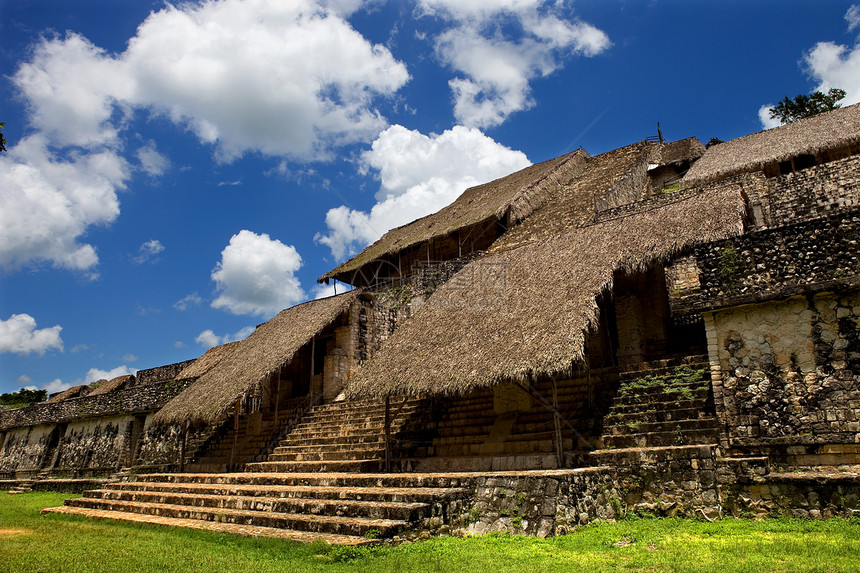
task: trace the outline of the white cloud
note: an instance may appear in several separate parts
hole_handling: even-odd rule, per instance
[[[138,361],[139,357],[133,354],[130,353],[125,355],[122,358],[123,361],[128,362],[133,362]]]
[[[342,206],[329,210],[326,216],[327,234],[317,234],[314,240],[328,246],[337,260],[378,239],[387,230],[434,212],[455,200],[466,188],[492,180],[523,168],[530,164],[524,154],[501,145],[477,129],[457,126],[439,135],[429,136],[395,125],[382,132],[364,157],[367,166],[379,172],[381,185],[377,197],[378,201],[369,212],[355,210]]]
[[[218,295],[210,306],[227,310],[235,314],[245,314],[271,316],[283,309],[303,300],[305,294],[295,273],[302,266],[302,260],[295,248],[270,238],[268,234],[259,235],[247,230],[242,230],[231,238],[211,276],[216,283]]]
[[[317,284],[312,287],[311,292],[311,296],[316,300],[344,293],[352,290],[352,286],[344,283],[339,283],[336,281],[332,281],[328,284]]]
[[[154,141],[150,141],[145,145],[137,150],[136,156],[142,170],[150,176],[155,177],[162,175],[170,165],[169,159],[161,153],[157,151],[156,146]]]
[[[328,160],[339,145],[372,140],[387,124],[375,102],[393,95],[410,79],[405,65],[395,59],[385,46],[371,44],[344,19],[361,5],[354,0],[292,0],[214,0],[201,3],[168,4],[142,22],[122,53],[110,54],[76,33],[41,39],[33,48],[29,59],[10,76],[28,109],[31,126],[37,130],[0,159],[0,266],[13,270],[31,261],[48,261],[61,268],[91,270],[99,261],[93,246],[78,242],[90,226],[112,223],[120,212],[115,190],[124,186],[132,170],[121,154],[127,125],[137,110],[165,117],[213,147],[217,158],[228,162],[248,152],[307,160]],[[171,164],[150,141],[134,152],[139,169],[153,177],[162,174]]]
[[[110,224],[119,215],[119,203],[116,193],[117,188],[123,188],[128,175],[128,167],[124,160],[113,151],[106,150],[85,154],[73,152],[62,158],[50,150],[44,135],[33,135],[23,139],[0,158],[0,239],[0,265],[8,270],[16,269],[31,261],[49,261],[58,267],[85,271],[97,264],[98,258],[94,246],[78,242],[89,226]]]
[[[179,349],[181,349],[185,347],[185,343],[182,341],[175,341],[174,344],[174,348]]]
[[[839,103],[844,106],[860,102],[860,42],[851,47],[828,41],[816,43],[811,49],[804,54],[802,63],[804,70],[817,84],[811,92],[818,91],[826,92],[832,88],[839,88],[845,90],[847,96]],[[852,5],[845,14],[845,19],[848,23],[848,31],[854,31],[860,24],[860,5]],[[762,106],[759,110],[759,117],[763,127],[767,129],[779,125],[778,120],[770,119],[768,109],[774,105]]]
[[[845,19],[848,23],[848,31],[854,31],[860,24],[860,5],[855,4],[849,7],[845,15]]]
[[[112,56],[78,35],[43,40],[36,48],[32,59],[15,73],[13,80],[32,106],[32,123],[62,144],[91,146],[116,140],[122,125],[116,125],[116,110],[127,113],[139,108],[154,111],[191,130],[203,143],[216,144],[219,157],[228,161],[250,150],[276,156],[303,156],[327,153],[331,146],[370,139],[387,123],[373,105],[375,97],[392,95],[410,79],[405,65],[395,60],[387,48],[369,43],[343,17],[351,13],[350,2],[334,2],[325,7],[312,0],[218,0],[197,4],[168,5],[142,21],[125,52]]]
[[[136,374],[139,369],[129,368],[125,365],[121,365],[109,370],[103,370],[95,368],[91,368],[86,374],[84,382],[87,385],[102,379],[110,380],[116,377],[131,374]]]
[[[48,328],[36,329],[36,320],[28,314],[12,314],[8,320],[0,320],[0,353],[8,353],[29,354],[34,352],[43,356],[48,349],[63,350],[63,342],[60,336],[61,326],[57,325]]]
[[[71,383],[65,383],[60,379],[58,378],[44,385],[43,387],[47,392],[49,396],[52,394],[63,391],[77,384],[75,382]]]
[[[20,388],[31,390],[37,390],[38,388],[33,384],[32,380],[29,376],[25,375],[20,375],[16,380],[16,384]]]
[[[140,245],[138,256],[133,257],[133,261],[138,264],[142,264],[154,259],[159,254],[164,251],[165,247],[159,240],[152,239]]]
[[[235,333],[221,336],[217,335],[210,329],[205,330],[198,335],[195,340],[198,344],[207,349],[230,342],[244,339],[254,332],[255,327],[249,326],[243,328]]]
[[[184,311],[191,307],[198,306],[203,302],[203,300],[196,291],[174,303],[173,307],[177,310]]]
[[[442,62],[464,76],[449,81],[455,103],[455,118],[465,125],[485,128],[502,124],[510,114],[531,107],[530,82],[539,77],[547,76],[563,66],[563,59],[570,55],[593,56],[607,49],[611,44],[606,34],[588,23],[563,18],[561,2],[551,3],[544,0],[498,0],[494,1],[420,0],[419,13],[438,17],[452,26],[434,38],[436,51]],[[511,38],[513,28],[518,34]]]
[[[846,98],[839,103],[846,105],[860,102],[860,43],[851,48],[831,42],[819,42],[809,52],[804,55],[804,63],[809,74],[818,84],[814,90],[826,92],[831,88],[840,88],[846,90]]]
[[[764,129],[770,129],[776,127],[782,124],[778,118],[772,118],[770,115],[770,109],[774,107],[777,104],[768,104],[761,106],[758,112],[759,119]]]

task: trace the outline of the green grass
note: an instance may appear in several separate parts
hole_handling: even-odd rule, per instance
[[[34,493],[13,496],[0,493],[0,563],[4,572],[169,571],[251,571],[255,572],[354,571],[478,571],[492,568],[493,572],[595,571],[810,572],[857,572],[860,566],[860,520],[799,521],[782,519],[761,521],[727,520],[713,523],[675,519],[632,519],[613,524],[597,524],[581,528],[569,535],[546,540],[516,536],[486,536],[461,539],[442,538],[390,547],[366,548],[331,547],[321,544],[304,545],[276,540],[243,538],[201,531],[82,519],[74,516],[40,515],[39,508],[61,504],[68,494]]]

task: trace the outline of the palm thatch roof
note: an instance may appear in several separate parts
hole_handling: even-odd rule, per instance
[[[352,398],[387,395],[456,394],[510,380],[522,381],[530,376],[549,375],[569,371],[573,361],[583,358],[585,335],[598,323],[597,297],[612,287],[614,272],[641,270],[655,260],[664,260],[693,245],[737,235],[743,231],[744,202],[738,185],[729,185],[704,193],[689,193],[672,204],[566,232],[548,239],[488,255],[470,264],[437,290],[409,321],[400,327],[379,351],[355,376],[346,389]]]
[[[65,400],[86,395],[89,390],[89,385],[77,385],[48,397],[47,403],[54,403],[61,402]]]
[[[584,226],[593,223],[595,218],[595,199],[603,196],[615,186],[629,177],[631,173],[640,173],[644,181],[648,164],[653,161],[652,156],[660,148],[656,143],[640,142],[589,158],[585,167],[573,178],[556,187],[544,203],[521,224],[509,230],[493,243],[488,251],[498,252],[557,235],[570,229]]]
[[[696,160],[704,154],[706,150],[704,145],[695,137],[692,137],[680,140],[661,144],[651,158],[652,164],[661,166]]]
[[[89,396],[94,396],[108,393],[115,390],[134,384],[136,376],[129,374],[113,378],[109,381],[105,381],[92,389],[88,395]]]
[[[356,290],[344,294],[308,302],[286,309],[269,321],[261,325],[247,338],[221,350],[224,354],[216,364],[201,374],[199,378],[173,399],[153,417],[153,423],[162,425],[188,423],[194,426],[217,423],[226,417],[236,402],[252,395],[258,395],[262,385],[269,377],[292,359],[298,350],[350,308],[362,291]]]
[[[578,150],[563,156],[534,165],[494,181],[467,189],[454,202],[435,213],[389,231],[377,241],[363,250],[357,255],[319,278],[320,282],[335,278],[346,277],[369,262],[386,256],[395,254],[409,247],[429,240],[434,237],[444,236],[491,218],[511,223],[521,221],[546,201],[548,195],[561,184],[567,182],[583,169],[589,156],[584,150]]]
[[[762,170],[765,164],[785,161],[802,154],[816,154],[824,151],[847,147],[860,143],[860,104],[855,104],[761,132],[756,133],[710,147],[693,166],[684,178],[685,183],[692,185],[745,172]]]
[[[214,367],[238,345],[241,341],[234,341],[210,348],[205,354],[195,360],[189,365],[182,369],[176,377],[176,379],[181,379],[196,378],[202,376]]]

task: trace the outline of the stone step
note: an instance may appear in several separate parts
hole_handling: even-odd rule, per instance
[[[671,461],[679,458],[698,459],[713,458],[715,449],[719,446],[715,443],[701,444],[678,446],[650,447],[622,448],[612,449],[613,448],[594,450],[587,453],[586,457],[590,466],[605,466],[614,467]]]
[[[701,430],[670,431],[604,436],[603,441],[606,448],[634,448],[674,446],[716,443],[718,436],[717,429],[699,429]]]
[[[147,514],[173,518],[219,522],[331,534],[361,536],[377,531],[380,537],[389,537],[404,527],[406,523],[400,520],[378,519],[355,517],[342,517],[323,515],[312,515],[243,509],[194,507],[182,505],[114,500],[103,500],[84,497],[66,500],[67,506],[130,513]]]
[[[227,533],[245,536],[278,538],[307,543],[321,541],[332,544],[347,545],[364,545],[378,543],[378,540],[359,536],[337,535],[315,532],[265,527],[189,519],[174,518],[144,514],[120,512],[69,506],[42,509],[42,513],[74,514],[97,519],[109,519],[133,522],[208,530],[220,533]]]
[[[706,401],[701,399],[677,399],[664,401],[630,404],[623,403],[613,404],[610,409],[609,415],[619,415],[640,413],[660,412],[676,410],[690,409],[705,410]]]
[[[153,504],[162,504],[203,508],[261,511],[279,513],[338,516],[409,521],[423,517],[429,507],[427,503],[412,501],[399,501],[340,499],[290,497],[286,498],[276,497],[208,494],[197,492],[191,493],[168,491],[103,489],[87,491],[84,495],[85,499],[135,502]]]
[[[634,398],[646,397],[673,392],[694,392],[703,390],[707,392],[710,388],[710,379],[688,383],[667,385],[660,382],[655,382],[648,385],[641,385],[633,381],[626,382],[626,385],[623,381],[618,390],[617,397]]]
[[[604,437],[613,436],[618,436],[659,432],[668,432],[677,431],[686,432],[692,430],[710,430],[714,431],[718,430],[718,422],[716,418],[712,416],[693,419],[671,420],[656,422],[644,422],[640,423],[633,421],[622,424],[604,424]]]
[[[306,461],[272,461],[248,463],[245,467],[245,471],[256,472],[273,472],[277,473],[306,472],[377,472],[382,470],[383,459],[356,459],[354,460],[328,460]]]
[[[632,406],[641,407],[647,405],[670,404],[680,401],[691,401],[701,403],[708,401],[709,389],[698,389],[687,392],[672,390],[659,393],[644,394],[639,396],[627,395],[618,395],[614,397],[610,403],[610,410],[614,410],[617,406]]]
[[[457,488],[473,476],[461,476],[449,474],[408,474],[329,472],[299,472],[283,473],[246,471],[241,473],[212,474],[206,473],[162,473],[140,474],[136,476],[136,482],[169,484],[173,483],[196,484],[274,486],[357,487]]]
[[[378,443],[383,441],[384,437],[380,435],[379,430],[369,430],[354,431],[347,434],[342,434],[333,432],[327,435],[309,434],[310,433],[298,435],[294,432],[285,437],[275,451],[281,448],[293,446],[307,446],[337,443],[348,444],[371,443]]]
[[[328,446],[318,446],[308,449],[298,449],[297,451],[286,453],[274,453],[268,456],[267,462],[286,462],[293,461],[297,462],[318,461],[341,461],[364,460],[377,458],[384,455],[384,449],[378,447],[374,448],[355,448]]]
[[[685,408],[683,409],[674,409],[658,411],[634,412],[623,414],[610,414],[604,417],[604,427],[608,427],[632,423],[653,423],[713,417],[699,408]]]
[[[382,502],[415,502],[428,503],[450,497],[459,497],[469,490],[456,487],[397,487],[337,486],[242,484],[145,482],[125,482],[110,485],[110,490],[129,491],[169,492],[223,496],[255,496],[273,498],[292,498],[338,500],[356,500]]]

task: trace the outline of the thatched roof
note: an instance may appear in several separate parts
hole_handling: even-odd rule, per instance
[[[54,403],[61,402],[65,400],[86,395],[89,390],[89,385],[77,385],[55,394],[49,397],[46,403]]]
[[[559,185],[567,182],[583,169],[589,156],[584,150],[578,150],[563,156],[531,166],[507,176],[466,190],[454,202],[435,213],[389,231],[378,240],[355,256],[319,278],[320,282],[333,278],[347,277],[372,260],[395,254],[409,247],[429,240],[434,237],[441,237],[492,218],[514,222],[520,222],[546,201],[548,194],[552,193]]]
[[[218,362],[172,400],[153,417],[153,424],[176,424],[188,422],[193,426],[216,423],[226,417],[235,403],[247,396],[259,392],[261,386],[271,375],[291,360],[298,350],[346,311],[362,291],[356,290],[344,294],[308,302],[286,309],[269,321],[261,325],[247,338],[226,349],[222,349],[225,353]]]
[[[693,166],[684,178],[685,183],[692,185],[745,172],[761,170],[766,163],[785,161],[802,154],[814,154],[860,143],[860,103],[760,132],[755,133],[708,148],[706,152]]]
[[[594,222],[595,214],[595,198],[604,195],[633,172],[641,172],[643,179],[652,156],[660,148],[656,143],[640,142],[595,156],[587,160],[585,168],[564,184],[557,187],[548,197],[546,202],[533,213],[521,224],[507,231],[489,248],[490,252],[497,252],[510,249],[517,246],[555,236],[570,229],[584,226]]]
[[[525,380],[531,375],[549,375],[569,371],[573,361],[583,358],[585,334],[594,327],[598,318],[597,298],[612,286],[614,272],[639,270],[656,260],[664,260],[695,244],[741,234],[745,206],[738,186],[729,185],[706,193],[688,193],[676,203],[567,232],[545,240],[489,255],[470,264],[437,290],[409,321],[403,324],[348,384],[347,391],[353,397],[381,396],[388,393],[406,395],[431,393],[456,394],[508,380]]]
[[[241,341],[234,341],[210,348],[205,354],[195,360],[177,374],[176,379],[184,379],[200,377],[213,368],[238,345]]]
[[[129,374],[113,378],[109,381],[105,381],[92,389],[88,395],[89,396],[94,396],[103,394],[134,384],[136,376]]]
[[[652,164],[661,166],[666,165],[671,165],[683,162],[696,160],[704,154],[706,150],[704,145],[695,137],[693,137],[662,144],[656,149],[650,160]]]

